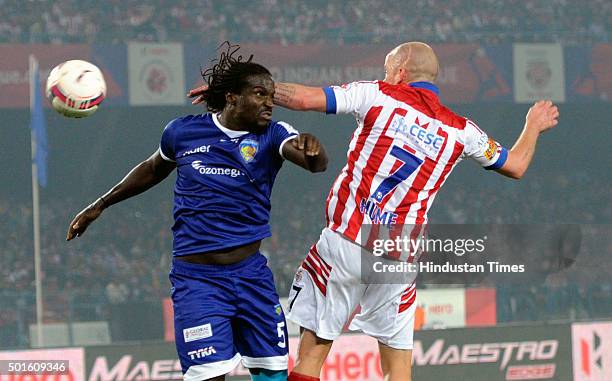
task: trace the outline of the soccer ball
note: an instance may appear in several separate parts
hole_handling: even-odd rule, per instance
[[[101,71],[98,67],[89,62],[81,60],[69,60],[58,65],[51,71],[47,80],[46,89],[46,95],[55,110],[66,117],[77,118],[83,118],[91,115],[96,111],[106,95],[106,84]]]

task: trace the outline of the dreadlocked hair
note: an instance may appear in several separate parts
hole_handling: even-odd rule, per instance
[[[208,110],[215,113],[223,110],[226,105],[226,93],[232,93],[237,94],[241,92],[247,84],[247,79],[249,76],[262,74],[271,75],[268,69],[259,64],[252,62],[253,54],[245,61],[243,61],[243,56],[236,54],[241,47],[238,45],[233,45],[227,40],[219,46],[218,51],[223,49],[219,58],[211,61],[212,67],[205,70],[201,70],[201,74],[204,81],[208,86],[208,90],[204,94]]]

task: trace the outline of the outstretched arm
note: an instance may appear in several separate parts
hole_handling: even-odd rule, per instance
[[[283,145],[282,150],[283,157],[301,167],[314,173],[317,172],[322,172],[326,170],[328,161],[328,158],[323,146],[314,135],[306,133],[302,133],[297,136]]]
[[[104,209],[114,204],[139,194],[147,190],[160,182],[164,179],[173,171],[176,166],[175,162],[170,162],[163,159],[158,149],[155,153],[132,169],[120,182],[107,192],[76,215],[70,224],[66,239],[68,241],[80,236],[84,233],[88,226],[100,216]]]
[[[275,88],[274,103],[278,105],[292,110],[303,111],[313,111],[326,112],[326,97],[323,89],[319,87],[313,87],[290,83],[276,83]]]
[[[293,110],[302,111],[313,111],[326,112],[326,97],[323,88],[306,86],[292,83],[275,83],[275,91],[274,104]],[[208,85],[201,86],[190,90],[187,96],[193,99],[192,104],[199,104],[205,101],[206,97],[206,92],[208,89]]]
[[[508,157],[503,166],[495,171],[503,175],[516,179],[520,179],[524,174],[529,166],[533,157],[535,151],[537,140],[540,134],[556,126],[558,122],[559,112],[557,107],[550,101],[539,101],[532,106],[527,114],[524,129],[512,148],[508,152]]]

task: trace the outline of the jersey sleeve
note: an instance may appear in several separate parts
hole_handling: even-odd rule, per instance
[[[464,155],[474,160],[486,169],[489,170],[493,170],[501,168],[507,160],[508,154],[507,149],[491,138],[475,124],[468,120],[464,130],[466,134],[465,141]]]
[[[175,119],[168,123],[164,129],[162,135],[159,148],[160,154],[164,160],[172,162],[176,162],[175,151],[175,140],[177,120]]]
[[[274,150],[275,148],[283,160],[282,149],[285,144],[299,134],[299,133],[294,127],[289,124],[285,122],[280,121],[273,125],[272,145],[273,145]]]
[[[323,89],[326,96],[326,114],[336,114],[353,113],[363,117],[367,112],[373,103],[379,92],[379,87],[377,82],[354,82],[346,85],[327,87]]]

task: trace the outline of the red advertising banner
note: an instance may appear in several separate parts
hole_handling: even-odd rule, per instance
[[[40,76],[44,79],[43,86],[49,73],[53,67],[62,62],[71,59],[81,59],[88,60],[91,55],[91,47],[88,45],[41,45],[37,44],[29,45],[5,44],[0,45],[0,56],[3,57],[0,61],[0,107],[9,108],[20,108],[29,106],[29,89],[28,56],[33,53],[39,61],[40,69]]]
[[[320,377],[321,381],[347,381],[351,380],[360,381],[367,381],[382,380],[383,375],[380,363],[380,356],[378,352],[378,344],[376,340],[370,337],[363,335],[344,335],[335,340],[331,350],[323,366]],[[289,341],[290,354],[289,359],[289,371],[294,367],[297,354],[299,339],[293,336]],[[245,377],[249,375],[249,371],[240,364],[235,370],[230,373],[231,376],[241,376]]]
[[[585,57],[580,57],[584,61],[582,66],[576,69],[574,73],[570,73],[569,84],[570,90],[577,99],[608,101],[612,98],[612,44],[599,44],[594,46],[588,51],[573,49],[572,55],[580,54],[585,54]]]
[[[174,316],[172,300],[169,298],[163,298],[162,301],[163,320],[164,326],[164,340],[170,342],[175,342],[174,327]]]
[[[246,54],[254,54],[254,60],[267,66],[277,81],[286,82],[293,82],[311,85],[324,86],[362,80],[384,79],[384,63],[387,53],[395,47],[388,45],[335,46],[327,44],[288,46],[264,44],[244,44],[241,49]],[[486,47],[476,44],[441,44],[432,46],[440,59],[440,70],[438,81],[444,101],[452,103],[466,103],[478,100],[509,100],[512,94],[510,71],[497,64],[495,60],[500,58],[496,48],[495,54],[490,53]],[[510,48],[503,50],[510,60]]]
[[[470,327],[487,326],[493,326],[497,323],[496,288],[467,288],[465,291],[465,298],[466,326]]]
[[[40,74],[42,81],[42,86],[45,86],[49,72],[57,65],[62,62],[73,59],[87,60],[99,66],[103,73],[107,84],[107,97],[116,97],[122,95],[123,91],[111,73],[111,68],[101,64],[95,59],[92,46],[83,44],[57,45],[30,44],[26,45],[18,44],[0,44],[0,91],[0,108],[24,108],[29,107],[29,79],[28,58],[31,53],[39,60]],[[101,52],[112,58],[112,48],[107,52]],[[123,65],[119,62],[118,66]]]
[[[43,374],[39,372],[16,374],[0,374],[0,381],[85,381],[85,354],[83,348],[55,348],[53,349],[44,349],[17,351],[8,351],[0,352],[0,360],[19,362],[22,366],[35,368],[36,363],[43,363],[46,361],[67,361],[68,367],[68,371],[63,374]]]

